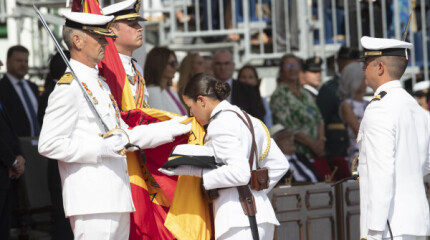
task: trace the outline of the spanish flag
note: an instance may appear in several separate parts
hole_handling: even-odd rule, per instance
[[[158,170],[167,160],[174,146],[185,143],[202,144],[204,132],[199,124],[193,119],[191,134],[177,137],[173,143],[168,143],[153,149],[145,149],[145,164],[139,152],[133,152],[127,153],[127,160],[133,200],[136,210],[131,216],[130,227],[130,240],[152,239],[157,240],[181,239],[188,239],[205,240],[211,238],[211,222],[208,203],[202,195],[200,189],[201,179],[187,176],[176,177],[172,177],[161,174]],[[136,105],[133,95],[117,50],[111,38],[106,38],[109,43],[105,50],[105,58],[98,66],[101,75],[105,78],[115,99],[122,109],[122,118],[131,128],[138,125],[164,121],[172,118],[173,114],[156,109],[142,108],[141,104]],[[102,14],[98,0],[73,0],[72,11],[86,12],[96,14]]]

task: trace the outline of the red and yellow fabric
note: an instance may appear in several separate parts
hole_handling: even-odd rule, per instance
[[[190,176],[180,176],[176,187],[176,191],[165,222],[165,226],[179,239],[194,239],[207,240],[211,239],[211,235],[212,231],[211,226],[211,217],[208,200],[202,195],[201,186],[201,178]],[[203,145],[204,130],[193,117],[192,128],[188,141],[189,144]]]
[[[180,177],[179,182],[177,177],[172,177],[161,174],[158,170],[166,161],[174,146],[185,143],[202,144],[204,132],[200,125],[194,120],[192,124],[192,131],[190,135],[176,138],[174,142],[166,144],[153,149],[144,150],[146,163],[144,164],[139,151],[127,153],[127,160],[133,200],[136,210],[131,216],[130,227],[130,240],[144,239],[165,240],[176,238],[181,239],[199,239],[203,240],[210,239],[211,233],[211,223],[208,204],[200,193],[200,179],[192,177]],[[136,106],[129,82],[116,48],[111,38],[106,38],[110,44],[105,49],[105,58],[99,65],[100,74],[105,78],[116,101],[120,104],[122,111],[121,115],[124,120],[131,128],[137,125],[153,123],[170,119],[174,115],[160,110],[147,108],[137,108],[142,106],[145,101],[138,101],[142,103]],[[78,11],[101,14],[100,6],[97,0],[73,0],[72,11]]]

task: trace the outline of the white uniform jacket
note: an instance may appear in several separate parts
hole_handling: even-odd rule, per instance
[[[360,219],[361,237],[366,237],[369,230],[384,231],[383,237],[390,237],[386,221],[389,220],[393,236],[409,235],[416,236],[430,235],[429,207],[422,178],[430,171],[429,153],[430,135],[430,117],[407,92],[401,88],[400,81],[396,80],[384,84],[375,91],[375,96],[384,90],[386,94],[382,99],[370,102],[364,114],[357,139],[360,151],[359,155],[360,195],[360,207],[361,215]]]
[[[57,84],[49,99],[39,140],[39,150],[40,154],[51,159],[59,160],[59,169],[62,182],[64,207],[66,216],[100,213],[127,212],[134,211],[127,168],[126,158],[107,159],[100,156],[101,145],[103,140],[98,134],[106,132],[86,101],[77,81],[73,80],[70,84]],[[98,70],[71,59],[70,63],[80,82],[84,83],[98,112],[110,129],[115,128],[118,124],[125,130],[129,127],[119,117],[120,125],[117,121],[116,113],[111,99],[109,87],[98,75]],[[174,140],[169,128],[154,127],[150,125],[137,126],[132,130],[126,130],[132,143],[145,148],[154,147]]]
[[[240,118],[235,113],[222,110],[230,109],[235,111],[243,116],[242,110],[224,100],[212,111],[210,123],[209,123],[205,139],[205,146],[213,147],[216,162],[226,164],[213,170],[204,170],[203,175],[203,182],[205,189],[226,188],[219,191],[220,196],[213,202],[215,221],[215,235],[216,239],[234,227],[249,227],[250,223],[248,217],[244,213],[241,206],[237,189],[234,187],[248,184],[250,180],[249,156],[251,148],[251,141],[252,139],[250,131]],[[276,144],[270,137],[263,127],[260,121],[250,116],[252,120],[254,127],[258,156],[262,155],[270,140],[270,149],[267,156],[263,160],[259,162],[259,166],[268,168],[270,184],[269,188],[261,191],[256,191],[252,190],[256,203],[257,210],[256,219],[258,224],[267,223],[279,225],[272,206],[267,194],[287,171],[289,167],[288,161]],[[256,162],[254,159],[254,170]]]

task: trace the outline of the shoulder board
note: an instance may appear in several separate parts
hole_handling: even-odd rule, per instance
[[[71,73],[67,73],[63,75],[57,83],[60,84],[69,84],[73,81],[74,77]]]
[[[378,95],[374,96],[370,102],[377,101],[381,100],[387,93],[385,91],[381,91]]]

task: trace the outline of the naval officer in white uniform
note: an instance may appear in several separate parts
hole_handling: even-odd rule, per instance
[[[139,48],[143,45],[143,28],[138,22],[147,20],[141,17],[139,12],[141,3],[141,0],[124,0],[126,1],[119,2],[106,7],[102,11],[105,16],[114,16],[112,23],[109,27],[110,31],[117,36],[113,41],[118,52],[126,73],[128,82],[134,98],[137,108],[149,107],[148,103],[149,94],[145,84],[145,81],[143,77],[143,69],[132,56],[133,51]]]
[[[240,109],[225,100],[230,93],[229,84],[216,80],[212,75],[198,74],[191,79],[184,88],[183,98],[191,113],[202,126],[208,125],[205,138],[205,145],[213,150],[216,162],[223,165],[211,170],[190,166],[181,166],[172,170],[158,169],[168,175],[189,175],[202,177],[204,189],[209,190],[221,188],[217,199],[213,200],[213,209],[215,221],[215,236],[216,240],[235,239],[253,239],[250,227],[250,223],[241,206],[237,186],[248,185],[251,177],[249,159],[252,141],[252,136],[249,129],[233,111],[246,118]],[[272,206],[267,194],[288,170],[290,164],[269,134],[263,123],[258,119],[251,117],[254,128],[256,145],[259,164],[260,168],[268,168],[269,189],[259,190],[250,190],[255,199],[256,210],[256,219],[260,240],[273,240],[274,226],[279,224]],[[253,163],[253,169],[256,169],[256,158]]]
[[[408,64],[408,50],[412,48],[412,44],[400,40],[363,37],[361,43],[364,49],[364,68],[366,84],[374,90],[374,97],[367,107],[362,120],[357,139],[359,147],[360,203],[360,230],[362,239],[390,239],[391,235],[397,240],[423,240],[430,234],[429,205],[427,200],[423,181],[423,177],[430,172],[429,150],[430,138],[430,117],[402,87],[399,80],[403,74]]]
[[[127,132],[130,142],[144,148],[154,147],[174,140],[174,136],[186,133],[190,130],[190,126],[180,124],[177,119],[165,122],[139,126],[129,131],[127,124],[121,119],[119,110],[108,86],[98,74],[97,64],[104,58],[104,52],[107,41],[104,37],[116,37],[108,31],[107,26],[113,17],[73,12],[75,13],[65,13],[66,21],[63,31],[63,38],[71,53],[70,64],[77,76],[78,82],[70,73],[66,74],[61,78],[50,96],[39,141],[39,150],[40,154],[51,159],[57,159],[62,183],[65,214],[70,220],[75,239],[128,239],[130,219],[129,213],[134,211],[125,155],[121,155],[117,152],[123,149],[127,141],[123,134],[114,133],[111,137],[105,138],[101,137],[106,131],[96,116],[94,111],[84,97],[86,93],[92,104],[109,129],[120,128]],[[84,87],[85,93],[80,89],[79,84]]]

